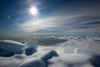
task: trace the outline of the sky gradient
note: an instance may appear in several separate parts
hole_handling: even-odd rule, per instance
[[[8,34],[12,34],[29,33],[27,34],[36,33],[69,33],[90,33],[95,34],[93,33],[100,34],[100,30],[99,32],[100,26],[100,1],[98,0],[8,0],[0,0],[0,34],[5,34],[3,35],[10,33]],[[39,14],[36,16],[31,15],[29,12],[29,10],[32,6],[36,6],[38,10]]]

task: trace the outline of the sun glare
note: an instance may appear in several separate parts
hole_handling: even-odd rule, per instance
[[[30,7],[30,12],[31,14],[36,16],[36,15],[40,14],[38,13],[38,9],[36,7],[32,7],[31,9]]]

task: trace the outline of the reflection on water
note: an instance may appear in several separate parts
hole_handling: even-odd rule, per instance
[[[52,39],[42,38],[38,39],[40,38],[34,40],[39,41],[37,43],[40,45],[46,45],[58,43],[65,42],[62,40],[56,39]]]
[[[6,39],[18,41],[25,41],[27,42],[31,41],[35,41],[37,44],[42,45],[48,45],[58,43],[65,42],[62,40],[54,39],[40,38],[43,36],[99,36],[100,34],[93,33],[89,34],[91,33],[64,33],[60,34],[54,33],[56,34],[52,33],[47,33],[49,34],[45,33],[25,33],[27,34],[24,33],[20,34],[22,33],[18,34],[4,34],[0,35],[0,38],[1,40]]]
[[[63,40],[53,39],[41,38],[43,36],[53,36],[51,35],[55,36],[57,34],[45,34],[43,33],[39,34],[35,33],[31,34],[27,33],[28,34],[12,34],[0,35],[0,39],[2,40],[6,39],[7,40],[8,39],[9,40],[22,41],[30,42],[31,41],[35,41],[37,44],[42,45],[48,45],[58,43],[63,42]]]
[[[58,43],[65,42],[63,40],[55,39],[50,39],[38,37],[39,38],[31,38],[19,37],[14,38],[10,37],[12,38],[0,38],[2,40],[6,39],[11,40],[20,41],[24,41],[28,42],[33,41],[39,45],[50,45]]]

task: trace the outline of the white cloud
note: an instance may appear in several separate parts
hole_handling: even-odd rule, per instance
[[[92,19],[88,20],[90,19],[87,20],[83,18],[83,21],[80,21],[80,19],[81,15],[76,15],[72,16],[52,16],[45,18],[38,19],[34,21],[35,20],[30,19],[30,20],[25,22],[21,24],[19,24],[20,31],[21,30],[28,32],[32,32],[42,30],[52,30],[50,31],[55,30],[67,32],[99,32],[98,29],[100,28],[99,25],[95,24],[96,25],[85,25],[92,22],[96,23],[94,22],[99,22],[100,20],[96,19],[98,20],[94,19]],[[96,30],[93,30],[94,29]]]
[[[31,32],[43,30],[49,31],[53,31],[66,32],[99,32],[99,30],[98,30],[100,27],[98,23],[98,25],[94,23],[96,22],[100,22],[99,16],[100,18],[99,12],[100,10],[97,10],[100,8],[96,7],[100,4],[97,3],[97,5],[89,4],[87,5],[89,6],[87,6],[83,4],[80,5],[82,6],[73,6],[77,9],[74,9],[72,6],[70,11],[69,9],[68,11],[69,7],[63,8],[62,9],[62,10],[57,9],[54,11],[50,13],[52,14],[45,16],[47,17],[38,18],[34,20],[32,19],[34,18],[29,19],[26,21],[17,25],[18,26],[20,30],[27,32]],[[93,23],[95,24],[87,24],[89,23]],[[85,7],[87,8],[84,8]]]

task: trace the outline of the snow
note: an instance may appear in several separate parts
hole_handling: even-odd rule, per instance
[[[2,40],[2,42],[11,43],[18,45],[26,45],[24,44],[23,43],[11,40]]]
[[[34,45],[35,47],[36,49],[37,47],[37,52],[36,52],[29,56],[26,56],[24,53],[20,54],[15,54],[14,56],[8,57],[0,57],[0,67],[100,67],[100,58],[99,60],[100,56],[100,37],[63,37],[65,38],[62,37],[59,39],[63,38],[61,39],[66,39],[64,38],[69,39],[68,40],[62,43],[59,43],[59,45],[51,46],[38,46],[38,47]],[[32,44],[30,44],[30,47],[32,47]],[[46,58],[46,60],[43,60],[43,58]]]
[[[25,50],[25,54],[27,55],[31,55],[37,51],[38,46],[33,42],[28,42],[27,45],[28,46]]]
[[[25,52],[26,55],[31,55],[37,51],[37,44],[36,44],[33,42],[31,42],[24,44],[21,42],[19,42],[11,40],[1,40],[0,45],[0,56],[7,57],[14,56],[12,55],[18,54],[22,54],[24,50]]]

